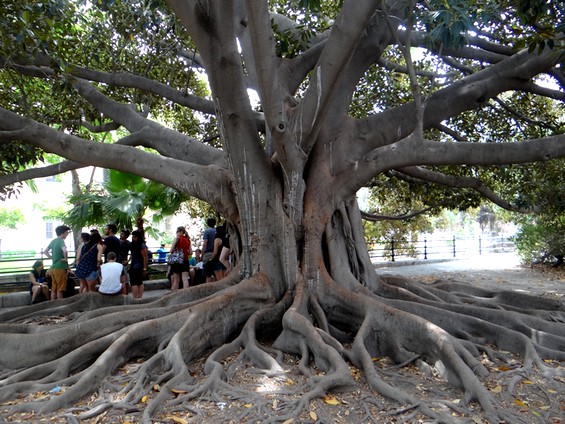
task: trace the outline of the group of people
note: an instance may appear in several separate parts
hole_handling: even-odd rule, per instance
[[[58,226],[55,230],[57,236],[42,252],[47,258],[52,260],[52,265],[48,271],[44,270],[43,261],[36,261],[30,273],[30,286],[31,302],[35,303],[41,299],[58,299],[66,296],[68,279],[72,279],[72,288],[74,292],[74,277],[80,281],[79,293],[96,291],[104,295],[127,294],[130,285],[133,298],[142,298],[144,289],[143,282],[147,277],[148,252],[142,232],[136,229],[131,233],[132,241],[129,240],[130,232],[122,229],[119,239],[116,235],[117,227],[113,224],[108,224],[105,228],[104,238],[97,229],[93,229],[88,233],[81,233],[80,240],[75,260],[75,272],[71,270],[65,240],[70,232],[70,228],[64,225]]]
[[[62,225],[55,229],[57,237],[41,252],[53,262],[49,270],[44,270],[43,261],[36,261],[30,273],[30,286],[31,302],[35,303],[42,299],[58,299],[66,297],[68,282],[72,281],[72,289],[74,294],[74,278],[79,281],[79,293],[96,291],[104,295],[128,294],[130,286],[133,298],[142,298],[144,290],[143,282],[147,277],[149,256],[142,230],[131,231],[131,239],[129,230],[122,230],[118,238],[116,224],[107,224],[104,231],[104,237],[96,228],[81,234],[74,264],[76,268],[72,271],[68,259],[68,251],[64,242],[71,230],[68,226]],[[169,251],[170,256],[173,252],[182,252],[182,261],[170,264],[171,289],[175,290],[204,282],[218,281],[225,277],[231,270],[229,259],[231,249],[225,223],[217,227],[215,218],[209,218],[203,234],[202,248],[193,252],[190,239],[185,227],[181,226],[176,229],[176,234]]]
[[[169,258],[178,252],[182,252],[183,258],[182,263],[173,262],[169,262],[170,268],[169,272],[171,281],[172,290],[176,290],[191,285],[197,285],[203,282],[219,281],[227,275],[231,269],[229,258],[230,253],[229,238],[227,233],[225,224],[216,227],[216,220],[210,217],[207,221],[207,227],[203,233],[203,241],[201,249],[196,249],[193,256],[193,252],[190,239],[185,227],[181,226],[176,229],[176,234],[169,251]]]
[[[138,229],[131,232],[132,241],[129,240],[130,233],[127,229],[121,231],[119,238],[116,236],[117,228],[115,224],[108,224],[105,228],[105,237],[103,238],[99,231],[95,229],[90,230],[90,233],[81,233],[81,243],[77,249],[75,263],[76,267],[75,274],[80,283],[79,293],[95,291],[107,295],[127,294],[130,285],[133,298],[142,298],[144,290],[143,281],[147,278],[148,260],[148,252],[142,232]],[[117,275],[117,270],[121,271]]]

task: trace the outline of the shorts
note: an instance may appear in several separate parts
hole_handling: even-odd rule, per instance
[[[181,274],[184,272],[189,272],[190,270],[190,266],[188,262],[186,262],[182,264],[172,264],[171,267],[171,272],[175,274]]]
[[[128,271],[130,279],[130,285],[135,286],[139,286],[143,285],[143,277],[144,273],[143,269],[132,269],[131,267],[129,271]]]
[[[52,288],[51,286],[52,292],[65,292],[67,285],[67,269],[55,269],[51,268]]]
[[[89,281],[90,281],[98,279],[99,276],[98,271],[92,271],[85,279]]]
[[[227,270],[227,268],[219,261],[214,261],[214,271],[218,271]]]

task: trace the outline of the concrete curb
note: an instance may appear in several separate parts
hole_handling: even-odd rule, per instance
[[[405,266],[424,265],[429,264],[449,262],[460,260],[456,258],[455,259],[451,258],[446,258],[442,259],[410,259],[406,260],[382,262],[374,263],[373,264],[375,268],[389,268]]]
[[[30,295],[28,291],[24,291],[22,292],[18,292],[6,293],[0,294],[0,308],[8,308],[24,306],[29,305],[30,299]],[[152,280],[144,282],[144,291],[162,290],[166,290],[171,288],[169,279],[162,279],[158,280]]]

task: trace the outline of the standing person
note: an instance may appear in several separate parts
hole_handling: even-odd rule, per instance
[[[76,266],[80,260],[80,256],[82,251],[83,246],[89,242],[90,237],[90,233],[89,233],[84,232],[80,234],[80,241],[79,245],[76,249],[74,265],[76,268]]]
[[[223,264],[226,269],[224,274],[227,275],[231,270],[231,265],[229,259],[231,252],[228,229],[227,230],[227,225],[224,221],[223,227],[224,231],[224,235],[222,239],[222,249],[220,253],[219,261]]]
[[[215,230],[216,220],[213,218],[207,218],[207,225],[209,227],[205,229],[203,233],[202,255],[202,261],[205,268],[206,281],[209,282],[213,281],[213,275],[214,273],[210,266],[207,266],[213,256],[214,242],[216,235],[216,228]]]
[[[82,247],[75,271],[75,276],[79,279],[80,283],[79,293],[92,291],[96,291],[96,284],[98,281],[98,271],[99,267],[102,263],[102,256],[104,247],[100,233],[97,231],[92,231],[88,242]]]
[[[180,288],[188,288],[189,284],[189,270],[190,272],[189,258],[192,254],[191,242],[186,231],[185,227],[181,226],[176,229],[176,236],[171,246],[170,253],[174,252],[176,250],[182,250],[183,254],[183,263],[179,264],[171,264],[171,270],[172,274],[171,283],[171,287],[173,291],[177,290]]]
[[[148,258],[147,251],[147,247],[141,231],[135,229],[132,233],[132,240],[130,246],[131,258],[130,267],[128,272],[132,291],[133,298],[141,299],[143,295],[144,289],[143,282],[147,275]]]
[[[42,260],[37,260],[33,265],[29,275],[30,281],[29,287],[31,298],[31,304],[33,304],[48,300],[51,298],[48,284],[46,276],[46,271]]]
[[[101,282],[98,292],[102,294],[107,295],[127,294],[125,283],[125,271],[123,265],[115,260],[117,259],[115,252],[110,252],[107,256],[107,262],[100,266]]]
[[[214,279],[215,281],[219,281],[225,277],[226,273],[226,267],[220,260],[221,255],[223,247],[223,241],[225,237],[225,224],[220,226],[216,227],[216,235],[213,248],[212,259],[209,263],[204,265],[209,267],[213,271]]]
[[[105,228],[105,232],[104,245],[105,246],[104,251],[105,262],[107,262],[107,257],[108,253],[113,252],[115,253],[118,259],[118,262],[122,262],[122,258],[120,256],[120,241],[116,235],[117,231],[117,226],[113,224],[107,224]]]
[[[131,242],[129,241],[130,231],[127,229],[123,229],[120,233],[119,239],[120,243],[120,253],[117,258],[121,259],[121,262],[124,267],[125,271],[125,279],[126,295],[129,291],[130,282],[129,284],[128,264]]]
[[[63,299],[66,288],[67,280],[67,271],[69,267],[68,262],[68,251],[64,241],[70,232],[70,227],[63,225],[56,227],[55,230],[57,237],[50,242],[46,249],[41,252],[47,256],[45,257],[52,259],[51,272],[52,280],[51,300]]]

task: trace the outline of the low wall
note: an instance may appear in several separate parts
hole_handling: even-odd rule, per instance
[[[30,296],[29,291],[22,291],[7,293],[0,293],[0,308],[7,308],[24,306],[29,305],[30,300]],[[171,285],[169,279],[160,279],[156,280],[149,280],[144,282],[144,291],[162,290],[170,289]]]

